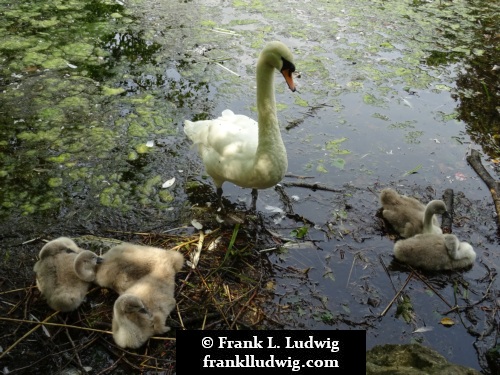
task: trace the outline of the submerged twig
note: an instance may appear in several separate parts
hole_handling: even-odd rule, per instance
[[[382,317],[385,315],[394,302],[399,296],[405,288],[413,276],[414,272],[412,271],[408,276],[404,284],[389,303],[387,307],[384,310],[379,316]]]
[[[329,187],[320,183],[311,183],[313,184],[302,182],[285,182],[281,183],[285,186],[290,187],[299,187],[306,188],[314,190],[321,190],[335,192],[341,193],[344,190],[341,190]]]
[[[451,304],[450,304],[442,297],[440,293],[436,291],[434,287],[430,284],[429,284],[427,280],[423,278],[424,277],[417,272],[414,272],[414,274],[432,290],[448,307],[452,308]]]
[[[332,107],[332,106],[325,103],[324,103],[313,106],[310,106],[304,114],[303,112],[303,117],[300,118],[289,122],[290,123],[286,126],[286,130],[289,130],[299,125],[304,122],[304,120],[308,117],[312,117],[318,109],[320,109],[326,107]]]

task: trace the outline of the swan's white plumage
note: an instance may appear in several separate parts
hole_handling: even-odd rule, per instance
[[[460,242],[456,236],[452,234],[423,233],[425,234],[419,234],[407,239],[397,241],[394,247],[394,252],[395,258],[402,262],[418,268],[435,271],[459,269],[471,266],[475,262],[476,254],[471,245],[466,242]]]
[[[252,203],[254,208],[258,189],[265,189],[273,186],[282,180],[285,174],[288,166],[286,150],[281,135],[276,113],[276,106],[274,94],[274,73],[276,69],[283,74],[291,90],[296,91],[291,74],[295,69],[293,62],[293,57],[289,49],[282,42],[269,42],[260,54],[257,64],[257,100],[258,122],[244,115],[235,114],[230,110],[225,110],[219,118],[211,120],[205,120],[193,122],[186,120],[184,126],[185,133],[196,146],[207,171],[214,181],[220,199],[222,192],[222,185],[226,180],[244,188],[251,188],[255,199]]]

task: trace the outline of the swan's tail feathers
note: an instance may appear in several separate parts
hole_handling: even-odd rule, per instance
[[[380,193],[380,203],[384,206],[394,205],[398,204],[398,203],[400,199],[400,195],[394,190],[390,188],[384,188]]]
[[[206,135],[208,127],[204,123],[207,121],[201,121],[193,122],[185,119],[184,126],[184,131],[187,137],[192,141],[193,145],[197,145],[204,142],[206,139]]]

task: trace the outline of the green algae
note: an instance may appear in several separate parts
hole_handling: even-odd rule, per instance
[[[50,164],[47,168],[64,167],[52,176],[63,184],[51,186],[54,192],[46,192],[44,205],[24,195],[26,212],[55,207],[61,202],[54,198],[68,181],[79,181],[88,185],[92,196],[99,197],[99,204],[126,211],[137,203],[162,207],[157,200],[167,203],[176,197],[172,192],[139,182],[126,184],[121,177],[140,168],[152,169],[153,159],[162,157],[145,143],[151,140],[176,133],[184,115],[209,117],[215,101],[240,100],[247,106],[255,104],[254,84],[220,69],[212,62],[226,60],[225,66],[253,77],[255,72],[254,61],[259,51],[271,35],[293,39],[297,67],[313,85],[292,98],[284,85],[277,85],[278,110],[282,113],[328,101],[334,103],[330,111],[340,113],[346,110],[344,103],[331,98],[347,92],[357,96],[364,106],[383,108],[371,116],[386,122],[390,129],[401,129],[409,143],[422,139],[413,122],[397,122],[389,111],[383,112],[390,100],[401,103],[399,87],[445,92],[452,86],[435,84],[435,75],[447,74],[448,65],[468,56],[483,57],[489,48],[471,42],[470,31],[477,28],[478,16],[460,1],[443,8],[436,2],[406,2],[360,1],[355,3],[323,0],[297,5],[314,23],[290,16],[286,27],[282,25],[281,4],[254,0],[234,0],[235,17],[222,22],[219,10],[203,13],[203,20],[197,19],[194,12],[187,12],[184,22],[195,27],[186,28],[175,23],[176,12],[161,12],[161,22],[152,22],[148,26],[136,24],[133,6],[142,3],[132,1],[126,8],[113,1],[50,1],[28,5],[18,4],[19,9],[10,6],[0,24],[0,53],[5,62],[0,68],[0,74],[8,80],[33,68],[50,69],[50,73],[38,71],[39,77],[28,77],[20,90],[6,87],[7,105],[13,119],[25,119],[25,123],[8,122],[1,132],[4,139],[16,139],[22,146],[15,151],[18,160],[27,156],[36,165],[41,160]],[[337,155],[343,149],[330,145],[327,159],[311,162],[312,167],[325,174],[330,166],[340,169],[345,161]],[[8,184],[13,182],[9,175],[15,170],[16,156],[8,160],[12,165],[1,167]],[[217,46],[203,55],[191,52],[195,45]],[[246,67],[237,66],[239,59],[225,60],[241,53],[246,55]],[[437,113],[437,121],[451,121],[457,114]],[[171,79],[166,72],[170,69],[179,75]],[[463,95],[473,97],[476,90],[469,92],[462,90]],[[175,3],[161,6],[182,7],[186,5]],[[215,28],[228,30],[227,34],[216,32]],[[380,18],[388,27],[381,31]],[[353,69],[343,69],[344,64],[352,64]],[[303,49],[311,40],[314,47]],[[233,46],[230,53],[225,50],[228,45]],[[341,117],[337,124],[347,124]],[[1,145],[12,151],[8,143]],[[58,29],[53,34],[48,27]]]

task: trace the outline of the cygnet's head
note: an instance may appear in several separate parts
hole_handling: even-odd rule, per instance
[[[441,200],[433,200],[428,203],[426,207],[426,211],[429,211],[435,214],[446,216],[449,216],[445,203]]]
[[[60,237],[45,244],[42,248],[39,253],[39,258],[42,259],[52,256],[54,256],[62,252],[75,253],[79,253],[81,250],[73,240],[67,237]]]
[[[87,282],[91,282],[95,280],[96,272],[96,266],[102,262],[102,258],[101,258],[91,251],[85,250],[78,254],[74,261],[74,268],[75,272],[80,279]]]
[[[130,294],[122,294],[115,302],[114,307],[117,311],[126,315],[133,314],[144,315],[145,318],[149,319],[153,316],[146,307],[143,302],[140,298],[134,295]]]

